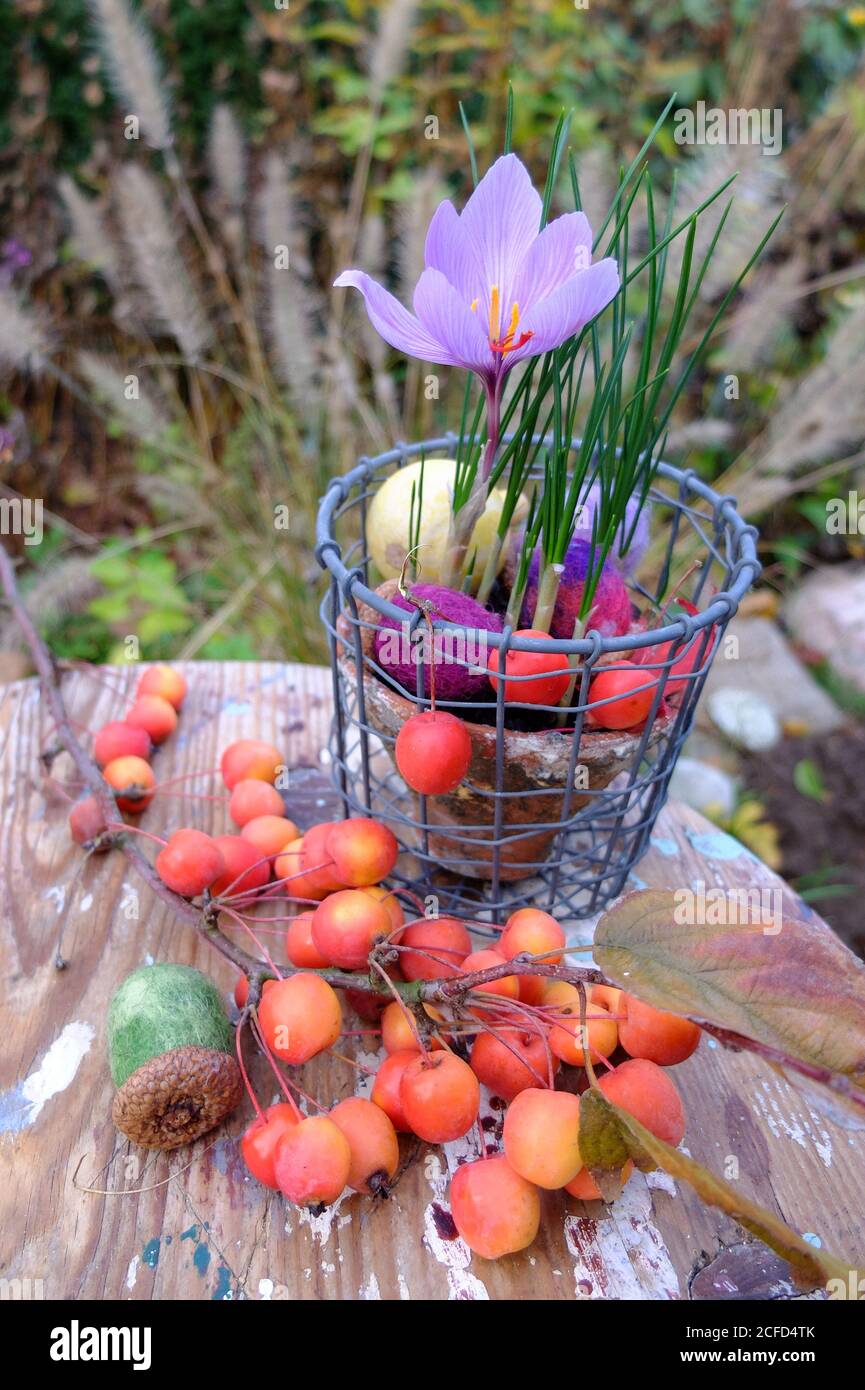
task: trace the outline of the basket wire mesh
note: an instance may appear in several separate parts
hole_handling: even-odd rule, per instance
[[[501,667],[509,650],[554,652],[570,675],[577,666],[576,691],[565,729],[537,735],[559,749],[559,772],[527,792],[511,785],[524,746],[545,747],[508,732],[522,703],[506,697],[503,679],[485,700],[436,701],[436,706],[457,713],[489,747],[489,775],[472,782],[474,763],[461,793],[478,812],[449,825],[436,804],[443,799],[418,796],[408,789],[394,766],[393,747],[400,717],[430,707],[423,659],[417,660],[416,690],[409,692],[377,661],[371,641],[377,627],[398,626],[411,645],[425,637],[425,619],[419,612],[407,613],[371,588],[366,526],[370,498],[390,473],[415,459],[456,450],[455,435],[398,446],[359,465],[329,486],[318,511],[316,555],[331,579],[320,609],[332,657],[334,712],[329,750],[333,777],[345,815],[371,815],[388,823],[410,858],[401,878],[417,892],[433,895],[438,912],[499,923],[520,906],[537,906],[569,920],[594,916],[620,894],[645,850],[666,796],[674,765],[691,728],[702,686],[731,616],[759,572],[755,530],[738,515],[733,497],[718,495],[693,472],[661,462],[648,497],[655,524],[668,519],[665,548],[654,590],[630,578],[632,592],[651,605],[664,599],[676,544],[687,539],[699,550],[687,597],[703,610],[648,632],[610,638],[592,630],[576,641],[516,638],[507,623],[501,633],[470,631],[447,621],[435,621],[436,650],[473,669],[479,649],[497,648]],[[646,722],[612,741],[620,754],[615,775],[603,785],[592,786],[592,750],[602,746],[591,724],[591,682],[599,667],[645,658],[646,688],[654,690]],[[562,716],[558,706],[532,706],[532,720],[545,712],[553,726]]]

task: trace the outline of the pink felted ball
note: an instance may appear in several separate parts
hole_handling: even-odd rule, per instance
[[[566,556],[550,629],[551,636],[557,639],[571,639],[580,609],[585,579],[591,555],[591,544],[575,536],[571,542]],[[586,629],[597,629],[603,636],[621,635],[629,630],[632,619],[632,610],[627,588],[621,573],[608,558],[605,562],[595,589],[591,611],[586,620]],[[532,626],[537,599],[540,554],[537,550],[531,561],[520,621],[523,626]]]
[[[502,631],[501,618],[464,593],[431,584],[411,585],[411,592],[434,605],[433,619],[443,618],[461,625],[465,632],[435,632],[435,665],[436,697],[442,701],[483,699],[491,693],[486,669],[488,648],[483,633]],[[418,673],[423,653],[423,691],[429,695],[429,639],[426,619],[422,616],[417,628],[414,653],[408,639],[410,615],[417,610],[397,592],[390,601],[409,615],[403,628],[395,621],[381,619],[375,638],[375,660],[407,693],[416,694]]]

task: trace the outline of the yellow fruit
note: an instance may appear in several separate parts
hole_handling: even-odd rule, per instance
[[[411,543],[409,533],[412,485],[419,490],[421,465],[419,461],[394,472],[376,493],[369,510],[366,529],[370,554],[383,579],[398,578]],[[422,511],[419,533],[418,576],[426,584],[444,584],[443,568],[448,546],[451,500],[456,461],[451,459],[427,459],[424,465]],[[496,489],[490,496],[474,530],[468,553],[478,550],[473,573],[473,592],[480,583],[495,539],[505,497],[504,489]],[[505,547],[500,561],[503,565]]]

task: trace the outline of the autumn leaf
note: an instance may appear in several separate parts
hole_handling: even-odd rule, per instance
[[[833,1074],[846,1079],[858,1100],[865,1103],[865,967],[824,924],[784,917],[779,924],[752,920],[741,899],[728,899],[728,911],[717,915],[731,917],[739,924],[696,922],[689,901],[673,891],[649,890],[629,894],[604,915],[595,932],[594,956],[605,975],[649,1004],[715,1026],[716,1034],[736,1046],[750,1039],[774,1062],[795,1061],[815,1080],[830,1080]]]
[[[764,862],[776,870],[780,869],[782,861],[778,828],[767,818],[765,805],[753,798],[748,798],[741,802],[729,819],[721,822],[729,833],[746,845]]]

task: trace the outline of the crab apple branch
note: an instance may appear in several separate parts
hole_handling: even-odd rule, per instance
[[[8,604],[31,655],[58,740],[73,761],[85,788],[93,795],[107,824],[118,822],[118,803],[96,764],[77,737],[63,699],[58,670],[51,653],[39,635],[20,597],[13,564],[5,548],[0,547],[0,582]],[[142,852],[131,842],[125,832],[110,832],[110,844],[120,849],[156,897],[202,936],[205,941],[249,978],[257,993],[264,981],[274,977],[274,971],[230,940],[219,926],[220,903],[207,901],[200,908],[167,886]],[[393,986],[405,1003],[440,1002],[458,1004],[475,988],[508,975],[533,974],[572,982],[603,982],[604,976],[597,970],[557,966],[523,957],[492,968],[465,975],[456,980],[400,982]],[[364,990],[377,995],[389,990],[374,976],[334,969],[317,971],[331,986]],[[285,975],[297,973],[288,966]]]
[[[96,800],[107,823],[118,819],[117,803],[99,769],[77,738],[63,700],[57,668],[50,652],[40,637],[19,595],[14,568],[6,549],[0,546],[0,580],[6,599],[32,657],[42,692],[50,710],[56,735],[75,765],[84,784]],[[259,968],[256,961],[223,937],[212,922],[189,902],[175,893],[162,882],[149,860],[122,834],[111,833],[111,843],[120,848],[153,893],[182,919],[202,932],[212,945],[242,970],[250,969],[254,972]]]

